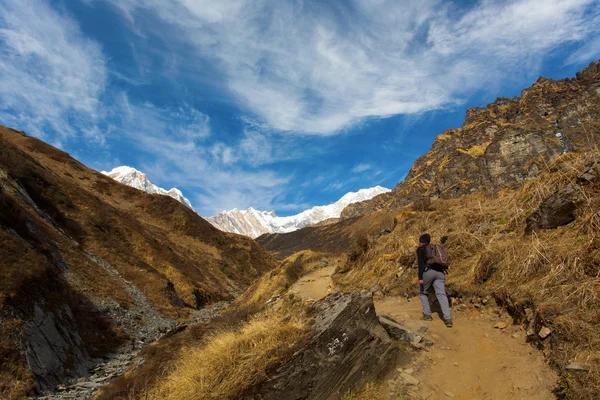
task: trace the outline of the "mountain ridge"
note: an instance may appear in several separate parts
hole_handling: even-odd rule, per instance
[[[111,171],[101,171],[101,173],[112,178],[118,182],[143,191],[150,194],[157,194],[169,196],[180,202],[189,208],[195,211],[191,203],[178,188],[172,188],[169,190],[164,189],[152,183],[144,173],[132,167],[125,166],[114,167]]]
[[[500,97],[486,107],[468,109],[462,127],[449,129],[436,136],[429,151],[416,160],[403,181],[398,183],[391,192],[379,195],[369,200],[349,205],[341,214],[342,219],[363,215],[376,210],[402,207],[412,203],[420,203],[424,207],[431,200],[439,198],[454,198],[477,191],[492,193],[505,188],[511,188],[533,178],[546,169],[548,164],[565,152],[582,150],[594,144],[590,135],[596,131],[600,117],[600,61],[595,61],[571,78],[556,80],[541,77],[531,86],[522,91],[521,96],[510,98]]]
[[[355,202],[367,200],[379,194],[389,192],[389,189],[379,186],[347,193],[334,203],[322,206],[316,206],[295,215],[284,217],[277,216],[274,211],[260,211],[251,207],[245,210],[234,209],[222,212],[207,219],[214,226],[224,231],[241,234],[255,238],[267,233],[285,233],[294,231],[307,226],[318,224],[324,221],[337,219],[346,206]]]

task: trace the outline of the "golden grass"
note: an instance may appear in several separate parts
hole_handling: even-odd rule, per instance
[[[491,143],[491,141],[489,141],[479,145],[475,145],[470,147],[466,149],[460,149],[462,148],[457,149],[458,151],[462,153],[467,154],[473,157],[480,157],[484,155],[487,148]]]
[[[340,400],[381,400],[388,399],[389,397],[385,388],[384,384],[380,383],[368,383],[359,390],[357,391],[352,391],[343,395]]]
[[[152,399],[194,400],[199,399],[229,399],[234,398],[266,378],[266,371],[280,363],[290,355],[308,332],[302,313],[294,312],[286,308],[285,314],[289,313],[290,317],[283,317],[283,310],[255,317],[236,331],[221,331],[210,336],[203,345],[185,348],[181,352],[180,358],[171,372],[146,394],[145,398]]]
[[[251,286],[240,298],[236,300],[235,305],[252,308],[261,306],[273,296],[280,295],[284,293],[292,285],[297,281],[299,277],[313,269],[323,261],[325,261],[325,257],[323,254],[309,250],[305,250],[294,254],[283,260],[278,268],[266,274],[256,281]],[[330,256],[329,259],[334,259]]]

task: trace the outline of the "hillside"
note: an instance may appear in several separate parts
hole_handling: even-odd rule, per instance
[[[299,229],[339,218],[341,213],[347,205],[370,199],[377,195],[388,192],[389,189],[377,186],[372,188],[362,189],[356,192],[350,192],[346,194],[336,202],[325,206],[316,206],[295,215],[284,217],[277,216],[274,211],[269,212],[256,210],[252,208],[241,210],[236,209],[222,212],[208,219],[214,226],[224,231],[241,234],[255,238],[263,234],[272,233],[283,233],[292,232]]]
[[[243,292],[250,282],[276,265],[269,254],[249,238],[219,231],[187,207],[167,196],[151,195],[119,183],[82,165],[67,154],[21,132],[0,126],[0,248],[2,264],[0,278],[0,398],[20,398],[35,391],[42,393],[53,389],[57,384],[88,375],[88,370],[121,347],[139,348],[173,328],[178,321],[193,319],[198,311],[208,304],[231,299]]]
[[[415,201],[424,202],[438,198],[455,198],[478,191],[494,193],[503,188],[514,188],[535,177],[550,163],[566,151],[584,151],[590,147],[591,139],[600,126],[600,61],[592,63],[573,79],[553,80],[540,77],[536,83],[522,92],[520,97],[498,99],[484,108],[468,109],[463,127],[456,129],[450,129],[437,136],[429,151],[417,159],[404,180],[391,191],[364,202],[351,204],[342,213],[342,218],[348,218],[368,213],[375,210],[397,208]]]
[[[271,251],[276,258],[283,259],[295,253],[305,250],[310,250],[335,254],[345,253],[358,237],[369,235],[376,236],[390,232],[394,227],[393,215],[383,211],[379,211],[366,218],[358,217],[346,219],[338,222],[320,226],[310,226],[288,233],[279,234],[279,233],[261,235],[255,240],[264,248]]]

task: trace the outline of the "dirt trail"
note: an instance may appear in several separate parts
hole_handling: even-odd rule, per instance
[[[408,369],[398,369],[387,383],[389,398],[438,400],[451,398],[465,400],[477,399],[494,400],[517,399],[538,400],[555,399],[552,391],[557,381],[557,376],[545,362],[543,355],[526,342],[526,335],[521,327],[511,325],[511,318],[499,308],[491,307],[477,309],[468,307],[462,311],[453,310],[454,328],[447,328],[436,314],[431,322],[421,321],[421,306],[418,296],[410,300],[394,297],[375,298],[375,304],[378,314],[388,315],[412,331],[434,342],[431,347],[424,346]],[[318,299],[326,296],[332,287],[331,282],[332,267],[314,271],[304,277],[290,289],[304,298]],[[507,324],[505,329],[493,328],[498,322]]]
[[[332,285],[331,276],[335,270],[335,266],[330,266],[322,268],[313,271],[299,279],[289,290],[290,293],[294,293],[307,300],[318,300],[326,296],[331,291]]]

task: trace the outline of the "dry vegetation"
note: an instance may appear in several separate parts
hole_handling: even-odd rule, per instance
[[[208,323],[190,326],[181,333],[163,339],[143,350],[140,355],[143,361],[103,390],[97,400],[120,399],[173,398],[186,398],[188,390],[200,390],[195,387],[196,377],[185,384],[180,383],[180,375],[190,376],[183,365],[198,363],[193,373],[197,377],[219,370],[220,375],[211,375],[203,378],[205,383],[221,393],[221,397],[191,397],[196,398],[225,398],[250,387],[254,379],[269,366],[284,360],[291,342],[296,343],[294,337],[304,333],[303,307],[287,297],[275,310],[267,311],[267,301],[272,297],[283,293],[302,275],[332,259],[319,253],[305,251],[294,255],[282,261],[279,267],[255,281],[247,291],[219,315]],[[213,364],[196,360],[209,357],[215,362],[221,363],[217,349],[224,352],[220,355],[227,358],[234,347],[239,351],[238,356],[253,361],[248,363],[240,359],[241,365],[234,360],[222,368],[212,368]],[[218,380],[228,376],[242,376],[242,368],[248,382],[228,385],[225,380],[219,384]],[[256,349],[257,344],[271,346],[272,352],[262,353],[260,349]],[[181,391],[174,392],[174,382],[181,386]],[[248,370],[252,362],[261,368]],[[267,336],[269,328],[273,336]],[[294,319],[285,317],[294,314]],[[192,362],[192,354],[197,356]],[[262,357],[259,361],[252,357]]]
[[[202,344],[182,349],[179,359],[166,378],[158,382],[155,387],[151,388],[145,397],[149,399],[233,399],[265,379],[267,370],[279,364],[293,353],[308,331],[302,308],[298,303],[286,302],[275,310],[254,317],[238,330],[217,332],[210,335]]]
[[[432,211],[415,211],[409,208],[400,210],[396,216],[397,225],[392,233],[381,237],[367,236],[362,238],[359,250],[350,249],[347,264],[339,268],[334,277],[336,283],[347,290],[370,288],[377,280],[382,294],[413,295],[416,290],[415,251],[419,234],[429,232],[435,240],[443,242],[451,257],[451,270],[448,280],[449,293],[459,296],[491,294],[514,314],[517,321],[524,320],[524,308],[532,308],[536,314],[536,327],[547,326],[553,330],[551,339],[539,344],[556,368],[562,373],[559,392],[571,399],[591,399],[600,392],[600,257],[600,184],[584,187],[586,204],[577,211],[577,220],[569,225],[528,235],[524,235],[525,219],[546,197],[574,180],[585,164],[597,158],[597,152],[584,154],[566,154],[547,167],[547,171],[518,190],[506,190],[492,198],[476,194],[452,200],[438,200],[431,204]],[[572,361],[590,366],[590,373],[565,372],[564,367]]]
[[[380,383],[368,383],[359,390],[357,391],[352,391],[342,396],[341,400],[378,400],[387,399],[388,397],[384,384]]]

